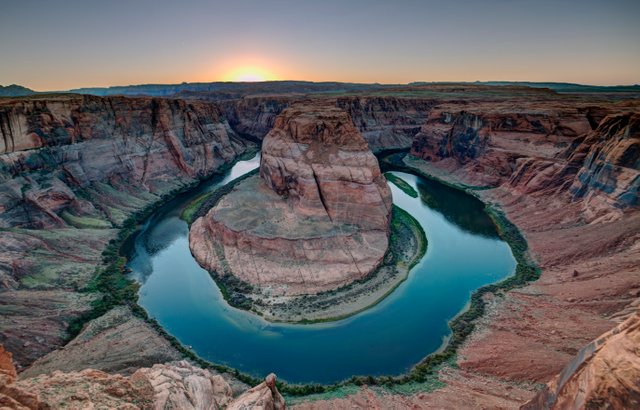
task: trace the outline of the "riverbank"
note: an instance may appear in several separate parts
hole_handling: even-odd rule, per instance
[[[340,288],[334,290],[313,295],[298,297],[272,297],[266,300],[260,299],[261,295],[255,295],[255,301],[261,300],[264,304],[255,304],[252,310],[272,322],[299,323],[310,323],[329,322],[344,319],[371,308],[382,301],[406,280],[411,270],[422,258],[426,252],[427,246],[427,239],[421,226],[410,214],[395,205],[392,212],[391,231],[389,249],[382,264],[367,277]]]
[[[482,297],[483,313],[474,320],[474,328],[458,349],[451,366],[434,372],[434,376],[446,384],[436,391],[402,395],[393,393],[380,395],[365,387],[340,398],[321,396],[321,402],[303,402],[295,408],[317,409],[348,408],[364,403],[368,406],[385,408],[389,403],[423,407],[453,406],[458,407],[480,406],[490,408],[517,408],[532,397],[540,386],[563,368],[582,347],[625,318],[638,307],[638,271],[633,262],[638,258],[637,234],[640,220],[637,214],[630,213],[619,220],[595,224],[580,222],[583,209],[566,196],[553,197],[524,195],[511,191],[508,186],[488,190],[467,185],[446,171],[420,159],[406,158],[403,165],[407,171],[414,165],[423,174],[476,195],[489,205],[489,212],[499,224],[506,222],[501,230],[518,234],[527,246],[513,251],[536,261],[540,271],[539,279],[506,291],[499,289]]]
[[[139,284],[128,277],[126,250],[138,234],[143,222],[153,214],[173,201],[222,175],[238,162],[255,156],[258,151],[253,145],[233,161],[221,167],[211,175],[171,191],[131,215],[122,223],[115,236],[104,249],[101,257],[102,265],[97,268],[93,280],[78,294],[92,297],[89,310],[68,322],[67,331],[70,335],[64,349],[54,351],[40,358],[24,371],[25,375],[33,376],[54,370],[73,371],[90,368],[113,372],[123,372],[127,374],[136,368],[181,359],[188,359],[202,367],[225,376],[236,392],[243,391],[251,385],[259,384],[260,379],[245,375],[227,367],[211,363],[200,358],[171,335],[138,304]],[[123,341],[117,348],[110,347],[112,337]],[[134,357],[129,357],[132,351],[138,352]]]
[[[418,222],[406,211],[394,206],[392,211],[391,232],[388,250],[381,265],[365,278],[337,289],[312,295],[298,296],[275,296],[267,294],[234,276],[211,273],[211,277],[215,280],[228,304],[237,308],[252,311],[270,322],[281,323],[302,323],[306,324],[341,320],[370,308],[380,302],[402,283],[408,276],[410,271],[422,258],[426,252],[427,240],[424,231]],[[189,224],[212,208],[227,193],[231,192],[236,185],[256,174],[257,171],[252,171],[216,190],[199,197],[186,206],[182,215],[183,219],[187,216]]]
[[[278,384],[282,391],[290,395],[304,395],[312,393],[329,392],[336,392],[337,395],[346,388],[348,390],[357,385],[377,385],[384,386],[384,389],[389,389],[394,386],[413,386],[412,389],[423,389],[419,386],[431,386],[438,385],[437,379],[434,379],[434,375],[443,363],[447,363],[451,362],[451,358],[436,363],[435,361],[429,363],[429,372],[418,374],[410,374],[405,377],[355,377],[342,383],[331,385],[316,385],[318,384],[304,385]],[[214,369],[221,371],[240,379],[250,384],[254,383],[256,379],[225,367],[212,364],[199,358],[190,350],[181,345],[174,337],[167,334],[167,332],[154,321],[147,318],[148,322],[153,324],[155,329],[168,340],[170,340],[172,345],[186,357],[191,359],[203,367]],[[411,263],[407,263],[407,271],[411,269]],[[414,262],[420,260],[420,258],[416,258]],[[398,243],[403,241],[401,240],[395,242]],[[402,239],[402,234],[398,236]],[[147,312],[142,312],[145,316]]]

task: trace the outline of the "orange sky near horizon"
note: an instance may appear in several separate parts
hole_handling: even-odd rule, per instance
[[[227,81],[294,80],[400,84],[417,81],[516,81],[567,82],[600,85],[640,84],[640,0],[583,0],[576,2],[565,0],[488,0],[480,5],[474,0],[403,0],[396,2],[377,0],[326,1],[321,3],[287,0],[237,0],[233,2],[195,0],[179,3],[166,0],[148,0],[103,2],[74,0],[57,3],[42,0],[7,2],[0,16],[0,85],[18,84],[40,91],[136,84]]]

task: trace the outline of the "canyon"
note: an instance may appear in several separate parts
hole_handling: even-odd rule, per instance
[[[404,394],[365,386],[343,398],[295,401],[297,408],[409,407],[472,407],[517,408],[583,407],[602,403],[606,391],[621,407],[638,405],[638,312],[640,297],[640,198],[640,101],[630,95],[564,94],[521,86],[450,84],[347,91],[340,95],[307,94],[243,95],[222,101],[204,92],[169,98],[73,95],[41,95],[0,99],[0,321],[0,342],[13,358],[1,352],[3,374],[1,394],[25,407],[35,407],[37,401],[62,400],[47,395],[46,386],[63,386],[71,398],[78,383],[89,380],[96,388],[94,398],[120,395],[117,403],[180,403],[214,397],[215,405],[234,407],[233,398],[249,388],[230,372],[207,370],[181,360],[184,354],[127,300],[110,300],[112,292],[96,281],[115,255],[103,254],[120,230],[139,221],[142,211],[222,170],[262,140],[264,168],[249,189],[279,202],[285,193],[295,213],[353,222],[354,215],[333,206],[340,188],[331,188],[338,171],[324,168],[312,179],[315,161],[292,149],[305,134],[294,130],[316,129],[317,118],[328,114],[333,128],[343,127],[339,134],[329,130],[317,138],[329,138],[331,160],[355,161],[350,177],[376,189],[369,204],[358,209],[355,222],[381,233],[386,231],[391,201],[369,151],[410,150],[401,161],[405,167],[471,192],[512,221],[527,239],[530,257],[541,268],[541,278],[524,286],[483,295],[485,313],[472,325],[476,328],[455,356],[456,366],[446,366],[436,372],[442,387]],[[240,243],[236,236],[213,224],[217,216],[215,207],[192,226],[198,241],[222,237],[226,245]],[[252,400],[274,400],[273,409],[284,405],[271,379],[244,394]],[[159,393],[152,380],[169,372],[181,379]],[[370,266],[376,266],[387,245],[380,240]],[[332,277],[330,287],[357,277],[353,269],[347,279]],[[240,203],[221,200],[217,206],[233,210]],[[82,318],[82,326],[70,333],[70,325]],[[186,392],[195,392],[198,398],[184,399]],[[331,138],[350,136],[339,144]]]

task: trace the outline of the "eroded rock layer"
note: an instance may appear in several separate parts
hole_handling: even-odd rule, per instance
[[[92,303],[99,295],[80,292],[93,278],[102,261],[101,253],[128,217],[168,195],[193,184],[233,161],[247,147],[231,129],[216,104],[157,98],[96,97],[73,95],[47,95],[18,99],[1,99],[0,105],[0,341],[12,352],[19,366],[24,366],[64,343],[68,337],[66,330],[72,320],[91,309]]]
[[[264,138],[260,178],[251,178],[240,183],[203,217],[195,221],[191,228],[190,243],[193,254],[204,267],[221,275],[230,274],[277,295],[311,294],[341,286],[365,276],[380,264],[388,246],[388,232],[391,204],[391,193],[373,155],[347,113],[335,107],[311,104],[287,108],[277,119],[273,130]]]
[[[276,379],[274,374],[269,375],[264,382],[245,392],[235,399],[230,385],[223,377],[184,361],[157,364],[150,368],[140,368],[130,376],[108,373],[92,369],[70,372],[55,371],[47,374],[17,379],[11,356],[0,344],[0,406],[4,409],[32,410],[41,409],[82,409],[94,408],[127,409],[183,409],[187,410],[222,409],[268,409],[281,410],[285,409],[284,400],[275,386]]]
[[[577,355],[537,396],[522,407],[523,410],[543,409],[620,408],[638,408],[640,404],[640,312],[636,311],[630,318],[612,330],[604,334],[580,350]]]

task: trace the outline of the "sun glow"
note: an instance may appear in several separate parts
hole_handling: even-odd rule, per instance
[[[244,82],[254,82],[272,80],[276,79],[272,73],[265,69],[260,67],[252,66],[244,66],[233,69],[223,76],[223,81]]]

